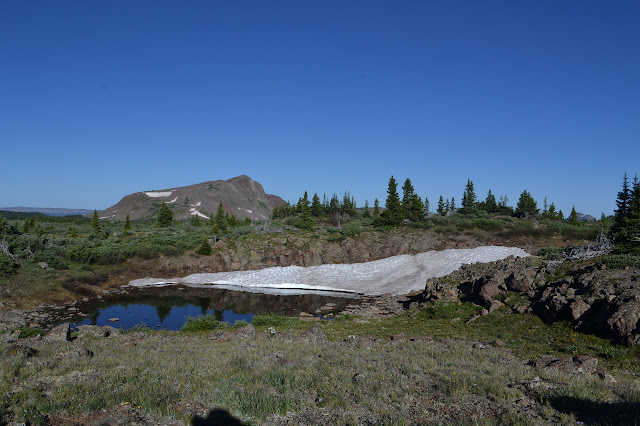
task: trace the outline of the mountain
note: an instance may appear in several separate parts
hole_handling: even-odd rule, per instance
[[[57,208],[31,207],[0,207],[0,211],[19,212],[36,213],[40,213],[52,216],[84,215],[94,212],[92,210],[84,209]]]
[[[244,175],[227,180],[209,181],[189,186],[170,189],[147,191],[139,192],[125,196],[122,200],[113,206],[99,212],[100,219],[125,220],[128,213],[131,220],[156,217],[159,208],[163,201],[173,209],[174,219],[180,220],[190,218],[195,215],[208,219],[214,215],[221,200],[227,213],[233,214],[240,220],[247,218],[254,220],[263,220],[269,218],[272,212],[273,208],[284,203],[283,199],[275,195],[266,194],[261,184]]]
[[[590,222],[597,220],[596,219],[594,216],[586,214],[581,213],[577,213],[578,219],[579,221],[583,221]]]

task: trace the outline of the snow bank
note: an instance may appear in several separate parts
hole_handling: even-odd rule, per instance
[[[168,197],[172,195],[172,191],[168,191],[166,192],[145,192],[145,194],[149,197],[155,198],[156,197]]]
[[[452,249],[441,251],[433,251],[411,255],[401,255],[370,262],[351,264],[332,264],[307,267],[296,266],[267,268],[259,270],[193,274],[186,277],[168,280],[148,278],[131,281],[129,285],[134,287],[155,286],[174,284],[202,287],[207,286],[236,286],[241,289],[270,289],[297,290],[301,292],[318,291],[331,291],[355,293],[367,295],[378,295],[386,293],[397,295],[424,289],[427,278],[444,276],[459,268],[463,264],[495,261],[511,256],[522,257],[529,256],[523,249],[511,247],[485,246],[472,249]]]

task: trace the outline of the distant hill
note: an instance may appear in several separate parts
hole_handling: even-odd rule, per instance
[[[247,218],[254,220],[263,220],[269,218],[272,212],[273,208],[284,203],[283,199],[275,195],[266,194],[261,184],[244,175],[227,180],[210,181],[184,187],[139,192],[125,196],[122,200],[113,206],[98,212],[101,219],[124,220],[128,213],[131,220],[150,218],[156,217],[159,208],[163,201],[171,207],[177,220],[186,219],[196,215],[202,218],[211,218],[217,210],[220,200],[227,212],[233,214],[240,220]]]
[[[584,221],[588,222],[595,221],[596,219],[595,217],[590,215],[581,213],[577,213],[578,219],[580,221]]]
[[[31,207],[0,207],[0,211],[18,212],[35,213],[40,213],[52,216],[84,215],[88,214],[93,212],[93,210],[83,209],[57,208]]]

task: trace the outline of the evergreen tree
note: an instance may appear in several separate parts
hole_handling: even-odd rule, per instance
[[[454,212],[456,211],[455,201],[455,199],[456,198],[452,197],[450,203],[449,211]]]
[[[531,195],[526,189],[521,193],[515,212],[515,216],[519,217],[534,216],[538,214],[537,204]]]
[[[204,237],[202,244],[195,253],[202,255],[211,255],[213,250],[211,245],[208,239]]]
[[[631,201],[631,191],[629,188],[628,177],[626,171],[624,175],[622,191],[618,192],[618,196],[616,202],[616,209],[614,212],[614,218],[611,230],[612,235],[617,234],[626,229],[626,222],[628,218],[629,208]]]
[[[490,213],[494,213],[497,211],[498,207],[496,201],[495,195],[493,194],[491,190],[489,190],[484,203],[484,207],[486,211]]]
[[[128,235],[131,231],[131,227],[130,218],[129,214],[127,214],[124,225],[123,230],[125,235]]]
[[[437,213],[444,216],[445,214],[446,216],[447,208],[446,206],[445,208],[445,202],[442,195],[440,195],[437,206]],[[447,202],[447,207],[448,205],[448,200]]]
[[[558,212],[558,220],[562,220],[562,221],[566,220],[563,213],[561,209]]]
[[[72,226],[70,232],[70,237],[74,239],[78,238],[78,232],[76,226]]]
[[[429,217],[430,213],[430,204],[429,200],[427,196],[425,196],[424,205],[424,217]]]
[[[477,201],[473,182],[469,179],[468,179],[463,196],[462,203],[461,213],[465,214],[469,214],[474,212],[476,207]]]
[[[323,212],[323,208],[318,195],[319,194],[315,193],[312,200],[311,211],[312,215],[316,217],[322,216]]]
[[[579,221],[577,213],[575,209],[575,206],[572,206],[572,209],[569,218],[569,223],[574,224],[579,224]]]
[[[296,226],[301,229],[312,230],[316,222],[312,219],[312,214],[307,192],[305,190],[304,196],[301,200],[300,207],[300,216],[296,222]]]
[[[92,236],[96,236],[100,235],[101,231],[102,231],[97,210],[94,210],[91,223],[92,227]]]
[[[229,227],[235,227],[239,225],[239,224],[238,220],[234,214],[231,214],[227,213],[226,216],[227,223]]]
[[[356,214],[356,208],[355,199],[349,194],[351,192],[345,191],[342,204],[340,208],[341,213],[353,218]]]
[[[159,211],[157,219],[156,226],[161,227],[167,227],[172,225],[173,219],[173,213],[170,207],[163,201]]]
[[[220,200],[219,203],[216,214],[213,221],[215,225],[217,225],[219,232],[225,232],[228,226],[227,221],[226,213],[222,200]]]
[[[607,217],[604,212],[602,212],[600,220],[602,228],[602,232],[603,232],[609,228],[609,221]]]
[[[547,218],[548,216],[548,206],[547,197],[544,198],[543,206],[543,210],[541,214],[542,219],[543,218]]]
[[[371,218],[371,212],[369,207],[368,200],[365,200],[364,210],[362,214],[362,217],[367,219],[370,218]]]
[[[189,222],[192,227],[200,227],[202,226],[202,222],[197,214],[194,215],[193,214]]]
[[[556,207],[553,201],[549,206],[547,214],[547,217],[552,220],[558,220],[559,218],[558,212],[556,212]]]
[[[341,207],[340,202],[338,196],[334,193],[330,201],[329,206],[329,214],[333,215],[335,213],[340,211]]]
[[[379,200],[376,198],[374,201],[373,216],[376,218],[380,216],[380,211]]]
[[[401,205],[401,212],[403,217],[413,222],[420,221],[424,218],[424,206],[421,199],[416,193],[410,179],[407,178],[402,188],[403,192],[403,197]]]
[[[397,182],[392,175],[389,180],[387,193],[388,193],[385,205],[385,210],[382,214],[383,224],[394,226],[402,223],[402,207],[397,190]]]

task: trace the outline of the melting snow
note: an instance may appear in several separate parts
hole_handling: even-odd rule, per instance
[[[196,215],[203,218],[210,219],[209,217],[201,213],[194,208],[190,210],[192,216],[196,216]]]
[[[245,211],[246,211],[251,214],[253,213],[252,210],[245,209]]]
[[[149,197],[155,198],[156,197],[167,197],[172,195],[172,191],[168,191],[166,192],[145,192],[145,194]]]
[[[170,204],[175,203],[178,199],[178,197],[176,197],[172,200],[165,203],[168,204]]]
[[[138,287],[149,286],[162,286],[170,284],[184,284],[190,286],[202,287],[219,285],[240,287],[247,290],[270,289],[317,291],[335,291],[374,295],[389,293],[397,295],[424,289],[427,278],[445,276],[465,264],[496,261],[510,256],[523,257],[530,255],[521,249],[513,247],[486,246],[473,249],[452,249],[441,251],[433,251],[411,255],[401,255],[370,262],[351,264],[331,264],[307,267],[294,266],[284,267],[275,267],[258,270],[193,274],[186,277],[169,280],[163,279],[148,278],[131,281],[129,285]]]

